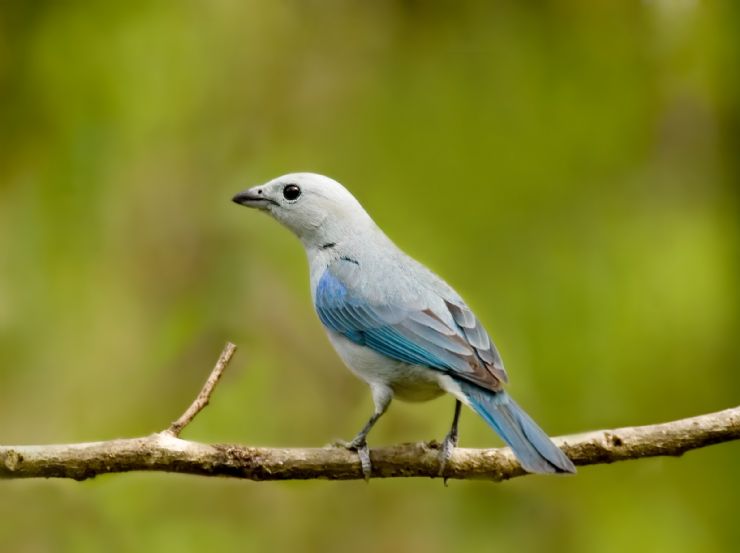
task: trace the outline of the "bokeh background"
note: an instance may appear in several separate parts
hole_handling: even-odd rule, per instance
[[[311,305],[304,255],[298,242],[269,218],[230,203],[233,193],[288,171],[323,171],[345,183],[398,244],[439,272],[465,296],[496,339],[512,376],[512,393],[551,434],[658,422],[731,407],[740,397],[739,295],[740,9],[734,0],[489,2],[234,0],[113,0],[105,2],[3,2],[0,8],[0,443],[53,443],[142,435],[163,428],[191,401],[227,339],[241,348],[207,410],[186,431],[184,438],[281,446],[320,445],[355,434],[372,408],[368,390],[345,370],[327,343]],[[458,551],[731,551],[740,543],[737,503],[740,492],[740,443],[713,446],[684,456],[583,468],[575,478],[528,477],[502,484],[428,480],[256,483],[160,474],[111,475],[90,481],[0,481],[0,549],[4,551]],[[421,406],[396,403],[371,435],[372,445],[443,437],[454,405],[447,397]],[[485,424],[467,411],[462,419],[462,446],[486,447],[501,444]]]

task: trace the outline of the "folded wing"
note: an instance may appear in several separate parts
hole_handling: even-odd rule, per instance
[[[500,356],[485,330],[474,315],[459,298],[432,297],[437,301],[419,302],[394,301],[393,304],[370,300],[360,286],[353,286],[348,278],[330,266],[319,280],[315,295],[315,306],[320,319],[327,328],[339,333],[359,345],[363,345],[391,358],[408,363],[426,366],[466,380],[489,390],[499,391],[507,378]]]

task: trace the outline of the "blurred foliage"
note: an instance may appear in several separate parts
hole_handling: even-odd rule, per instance
[[[231,194],[282,173],[304,169],[326,173],[344,182],[399,245],[437,270],[467,298],[494,336],[510,370],[513,394],[551,434],[663,421],[736,405],[740,394],[738,334],[740,87],[737,2],[695,0],[496,2],[189,0],[5,2],[0,7],[0,443],[63,442],[145,434],[164,427],[190,402],[227,339],[242,347],[210,406],[184,434],[191,439],[273,445],[319,445],[354,434],[370,411],[369,391],[340,366],[311,308],[304,257],[297,241],[274,222],[230,203]],[[576,478],[530,477],[504,484],[425,481],[254,483],[152,474],[103,477],[90,482],[0,481],[0,548],[4,551],[372,551],[730,551],[740,543],[737,515],[740,443],[691,452],[685,458],[649,460],[583,469]],[[453,412],[450,398],[423,405],[395,404],[371,436],[371,445],[443,437]],[[466,412],[461,428],[464,447],[500,444],[483,422]]]

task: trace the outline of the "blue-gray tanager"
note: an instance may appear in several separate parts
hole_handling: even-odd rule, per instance
[[[470,407],[484,419],[512,449],[525,470],[537,473],[575,472],[574,465],[540,428],[502,388],[508,380],[500,355],[480,322],[462,299],[450,286],[424,266],[405,254],[384,234],[354,197],[339,182],[311,172],[285,175],[237,194],[233,199],[236,203],[265,211],[297,235],[306,250],[310,268],[310,285],[315,308],[333,346],[348,368],[370,386],[375,409],[368,422],[351,442],[343,445],[358,452],[365,477],[369,476],[371,469],[366,436],[388,407],[393,397],[409,401],[427,401],[446,392],[457,398],[452,426],[441,447],[440,474],[458,441],[457,427],[461,403]]]

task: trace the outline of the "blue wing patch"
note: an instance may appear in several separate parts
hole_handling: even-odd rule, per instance
[[[316,309],[322,323],[328,328],[344,336],[356,344],[366,346],[389,357],[408,363],[451,369],[444,361],[403,335],[385,321],[383,315],[388,315],[388,308],[380,310],[349,293],[343,283],[327,269],[320,280],[316,294]]]
[[[506,377],[496,351],[482,327],[476,327],[469,321],[460,319],[464,326],[457,321],[462,315],[451,310],[456,328],[451,328],[429,310],[422,311],[387,305],[371,304],[358,293],[354,293],[328,268],[319,281],[315,296],[315,306],[321,322],[328,328],[344,336],[356,344],[368,347],[391,358],[407,363],[421,365],[455,374],[490,389],[498,390]],[[486,350],[480,352],[467,336],[481,340],[481,332],[485,339]],[[489,363],[488,358],[493,356],[500,362]],[[478,322],[471,313],[472,321]],[[472,328],[478,333],[474,336]]]

